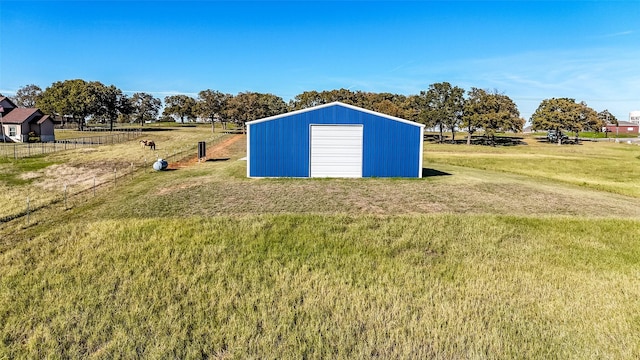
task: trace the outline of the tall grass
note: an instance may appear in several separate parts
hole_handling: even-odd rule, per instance
[[[640,281],[638,277],[640,222],[630,221],[445,215],[386,217],[285,215],[275,216],[139,220],[75,221],[32,236],[28,241],[3,242],[0,260],[0,319],[1,353],[8,357],[55,357],[250,358],[435,358],[632,358],[640,356],[640,324],[636,313],[640,305]]]

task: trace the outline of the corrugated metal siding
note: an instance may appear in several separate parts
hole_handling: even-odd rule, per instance
[[[249,161],[250,167],[250,177],[307,177],[309,173],[309,125],[297,118],[282,118],[276,120],[250,125],[250,157]]]
[[[421,142],[419,126],[392,120],[384,117],[336,105],[250,125],[249,175],[253,177],[309,177],[310,124],[364,124],[363,145],[363,177],[418,177],[420,172],[420,150]]]

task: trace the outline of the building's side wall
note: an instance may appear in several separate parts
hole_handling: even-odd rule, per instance
[[[392,120],[376,115],[340,106],[332,106],[250,125],[249,177],[308,177],[309,173],[310,139],[309,129],[311,124],[364,124],[363,143],[363,177],[418,177],[421,171],[420,166],[421,149],[420,127]]]
[[[421,136],[420,127],[407,124],[383,118],[383,121],[376,121],[375,125],[366,123],[374,123],[374,118],[366,118],[364,130],[364,143],[363,176],[368,177],[419,177],[421,171],[420,167],[421,147]]]
[[[307,177],[309,172],[309,135],[306,122],[298,117],[287,117],[274,120],[250,125],[250,135],[249,144],[250,150],[249,159],[250,170],[248,174],[252,177]]]
[[[21,142],[28,142],[28,134],[30,130],[29,124],[26,121],[21,124],[17,125],[19,133],[18,135],[17,133],[17,140]]]
[[[4,133],[7,139],[10,139],[11,141],[20,142],[22,141],[21,128],[21,124],[15,124],[11,123],[13,124],[4,124]]]
[[[618,133],[621,134],[638,134],[639,132],[639,126],[634,124],[635,125],[621,125],[616,127],[615,125],[607,125],[606,127],[608,132],[614,134]]]
[[[47,142],[55,140],[54,131],[54,125],[52,121],[48,120],[40,124],[35,123],[31,124],[31,131],[34,131],[40,138],[42,142]]]

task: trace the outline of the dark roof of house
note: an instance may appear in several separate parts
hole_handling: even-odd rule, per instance
[[[37,124],[41,124],[48,120],[53,121],[53,119],[51,119],[50,115],[45,115],[37,121]]]
[[[8,124],[21,124],[29,120],[39,119],[43,115],[39,109],[31,108],[15,108],[7,112],[2,115],[2,119],[3,123]],[[36,118],[33,116],[36,115]]]
[[[11,108],[13,108],[17,107],[11,100],[10,98],[3,96],[1,97],[0,98],[0,103],[4,102],[8,102],[11,106]],[[8,111],[5,107],[5,112]]]
[[[0,99],[0,103],[4,102],[6,105],[2,114],[2,123],[7,124],[22,124],[28,121],[32,123],[35,122],[41,124],[47,121],[53,121],[53,119],[48,115],[43,114],[38,108],[24,108],[16,107],[14,103],[7,97],[2,96]]]
[[[26,122],[32,123],[36,123],[40,125],[48,121],[54,121],[49,115],[44,115],[39,109],[33,108],[15,108],[9,112],[2,115],[2,124],[22,124]]]

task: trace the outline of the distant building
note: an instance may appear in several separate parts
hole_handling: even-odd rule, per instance
[[[606,124],[606,131],[615,134],[638,134],[640,126],[639,124],[625,121],[618,121],[618,125],[612,124]]]
[[[54,128],[54,123],[50,116],[45,114],[37,108],[18,108],[8,97],[0,97],[0,111],[1,115],[0,130],[0,142],[28,142],[30,132],[40,139],[43,142],[55,141]]]
[[[629,114],[629,122],[640,125],[640,111],[631,111]]]

